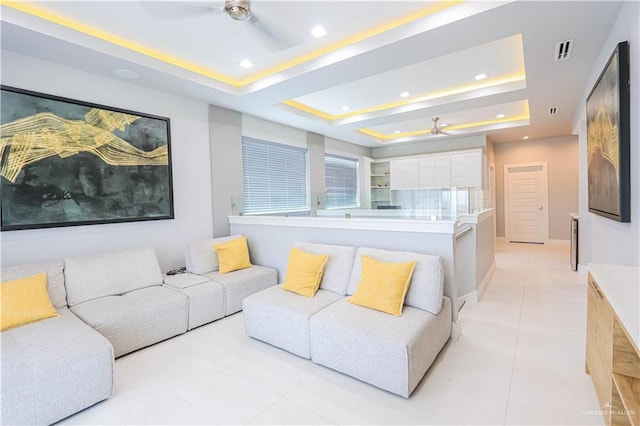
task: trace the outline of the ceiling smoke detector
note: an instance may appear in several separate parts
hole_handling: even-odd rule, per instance
[[[251,17],[250,2],[247,0],[225,0],[225,4],[224,9],[227,14],[234,20],[243,21],[248,19]]]

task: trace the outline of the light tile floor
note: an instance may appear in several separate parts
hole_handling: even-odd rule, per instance
[[[244,332],[242,312],[116,360],[116,388],[111,398],[65,420],[65,424],[448,424],[602,424],[594,389],[589,376],[584,373],[586,306],[586,274],[569,270],[567,245],[539,245],[498,243],[496,247],[496,271],[480,302],[465,304],[461,312],[462,338],[449,342],[410,399],[404,399],[247,337]]]

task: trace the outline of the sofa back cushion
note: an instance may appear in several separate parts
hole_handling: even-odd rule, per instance
[[[67,296],[65,288],[64,265],[63,261],[54,261],[42,263],[31,264],[2,268],[1,273],[1,277],[2,281],[10,281],[38,274],[43,272],[47,274],[47,289],[52,305],[58,310],[67,307]]]
[[[298,249],[315,254],[325,254],[329,255],[320,286],[321,289],[328,290],[342,295],[346,295],[357,249],[356,247],[297,242],[293,245]]]
[[[144,249],[130,250],[94,255],[70,258],[65,260],[65,273],[68,305],[73,306],[86,301],[108,296],[121,295],[139,289],[163,284],[162,274],[153,247]]]
[[[200,275],[219,270],[219,260],[216,251],[213,247],[215,245],[225,243],[241,237],[243,235],[235,235],[231,236],[211,239],[196,240],[188,244],[185,253],[185,264],[187,272]]]
[[[354,295],[360,280],[362,268],[362,255],[386,262],[400,262],[417,261],[411,280],[411,284],[405,298],[404,305],[421,309],[434,314],[439,314],[442,305],[444,285],[444,260],[439,256],[407,252],[394,251],[362,247],[357,250],[348,290],[348,295]]]

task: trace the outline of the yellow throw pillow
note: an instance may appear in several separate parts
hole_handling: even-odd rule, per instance
[[[377,310],[397,316],[401,316],[405,297],[410,285],[412,274],[416,264],[416,261],[406,262],[386,262],[378,260],[362,255],[362,268],[361,277],[356,292],[347,300],[351,303]]]
[[[46,273],[41,273],[19,279],[0,283],[0,307],[1,311],[0,322],[0,332],[43,319],[58,316],[57,312],[51,303],[47,289],[47,277]]]
[[[325,254],[314,254],[308,253],[293,247],[290,252],[284,284],[282,288],[307,297],[314,297],[319,288],[327,261],[329,256]]]
[[[217,252],[219,263],[219,273],[223,274],[226,273],[251,267],[246,237],[242,235],[242,237],[223,243],[214,245],[213,247]]]

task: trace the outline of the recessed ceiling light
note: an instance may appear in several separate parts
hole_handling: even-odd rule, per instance
[[[349,111],[351,108],[347,105],[345,105],[341,107],[341,110],[344,111]]]
[[[500,114],[496,115],[496,118],[500,119],[505,117],[505,114]]]
[[[479,74],[475,76],[475,80],[479,81],[482,80],[486,79],[487,78],[487,74],[483,73]]]
[[[447,123],[443,123],[438,125],[440,128],[447,127],[448,125]]]
[[[400,132],[401,131],[398,130],[394,131],[394,134],[399,134]]]
[[[247,59],[243,59],[239,64],[241,67],[246,68],[250,68],[254,65],[251,61]]]
[[[408,91],[404,91],[400,93],[400,97],[405,98],[410,96],[410,93]]]
[[[316,25],[311,31],[311,33],[314,37],[319,38],[320,38],[326,35],[327,34],[327,30],[321,25]]]
[[[529,139],[529,136],[523,136],[522,140],[523,139],[525,140]]]
[[[125,79],[133,80],[138,79],[139,75],[138,73],[132,70],[126,69],[114,69],[114,74],[118,77]]]

